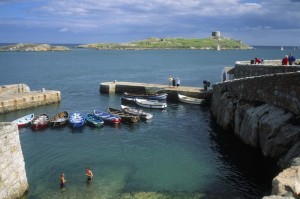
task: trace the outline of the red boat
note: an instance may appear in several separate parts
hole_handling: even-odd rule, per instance
[[[46,114],[42,114],[38,116],[33,119],[31,123],[31,127],[33,130],[37,130],[47,128],[49,125],[50,119],[48,115]]]

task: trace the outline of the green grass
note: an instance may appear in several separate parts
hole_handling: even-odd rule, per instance
[[[252,47],[238,40],[222,37],[211,37],[209,38],[200,39],[198,38],[190,38],[192,39],[184,38],[150,38],[143,40],[126,43],[99,43],[82,45],[78,46],[84,48],[109,49],[204,49],[213,50],[217,49],[218,44],[222,50],[231,49],[251,49]]]

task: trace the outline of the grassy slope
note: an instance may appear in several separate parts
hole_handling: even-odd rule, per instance
[[[240,41],[228,38],[222,37],[217,38],[213,37],[209,38],[202,39],[196,38],[191,39],[181,38],[149,38],[144,40],[126,43],[100,43],[81,45],[79,47],[87,48],[106,49],[217,49],[218,44],[221,49],[251,49],[251,46],[245,44]]]

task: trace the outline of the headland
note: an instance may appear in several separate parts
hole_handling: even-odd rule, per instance
[[[47,44],[36,44],[26,43],[17,43],[19,44],[14,44],[0,47],[0,52],[20,52],[18,51],[27,52],[33,52],[50,51],[69,51],[70,49],[70,48],[63,46],[54,46]]]
[[[217,32],[212,32],[211,36],[207,38],[154,38],[156,37],[148,38],[143,40],[124,43],[97,43],[81,45],[77,47],[84,48],[92,48],[102,50],[147,50],[170,49],[174,49],[205,50],[248,50],[253,48],[239,40],[234,39],[222,36],[218,30]]]

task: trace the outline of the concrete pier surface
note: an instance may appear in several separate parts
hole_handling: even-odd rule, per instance
[[[16,84],[12,85],[6,85],[0,86],[0,114],[13,111],[40,106],[59,102],[61,101],[61,95],[60,91],[50,90],[41,89],[40,91],[30,91],[30,88],[25,84]]]
[[[100,93],[107,94],[122,94],[125,92],[141,94],[165,93],[168,93],[168,98],[166,99],[173,100],[177,100],[177,93],[178,93],[192,97],[203,99],[209,99],[211,95],[211,91],[206,91],[201,87],[191,87],[185,86],[173,87],[168,85],[158,84],[139,83],[133,82],[102,82],[104,83],[100,83]]]

